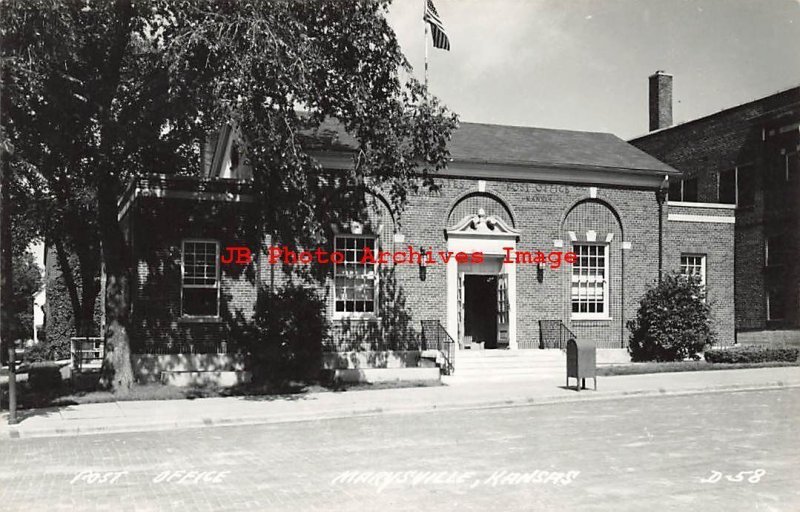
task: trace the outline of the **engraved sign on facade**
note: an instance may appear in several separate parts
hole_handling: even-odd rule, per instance
[[[525,202],[542,203],[555,203],[561,198],[569,193],[569,188],[565,185],[554,184],[532,183],[505,182],[500,184],[501,188],[508,192],[518,194],[522,192]]]

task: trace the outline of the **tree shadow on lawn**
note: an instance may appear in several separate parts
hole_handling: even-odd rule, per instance
[[[282,385],[268,384],[260,385],[244,384],[228,388],[223,388],[212,385],[188,387],[180,387],[161,384],[136,384],[127,394],[116,394],[110,391],[97,391],[98,374],[81,375],[79,379],[65,380],[61,385],[45,390],[32,389],[27,382],[18,382],[17,387],[17,419],[19,423],[33,417],[50,417],[77,405],[108,403],[126,401],[189,400],[207,398],[236,397],[247,400],[268,401],[295,401],[307,399],[314,393],[333,391],[316,383],[290,382]],[[4,384],[0,388],[3,406],[8,407],[8,386]]]

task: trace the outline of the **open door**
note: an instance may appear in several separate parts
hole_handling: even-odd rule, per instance
[[[508,275],[503,273],[498,276],[497,291],[497,343],[498,347],[506,348],[509,344],[509,320],[508,279]]]
[[[457,342],[460,348],[463,348],[464,330],[464,299],[465,295],[464,290],[464,274],[460,272],[458,274],[457,299],[458,334]]]

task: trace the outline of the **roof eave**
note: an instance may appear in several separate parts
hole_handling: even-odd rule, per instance
[[[616,167],[518,162],[510,161],[498,162],[464,159],[455,159],[444,169],[436,173],[437,176],[453,178],[486,179],[494,180],[503,179],[522,181],[541,181],[589,185],[618,186],[636,188],[651,188],[656,189],[662,187],[665,176],[672,178],[681,178],[684,173],[666,165],[661,169],[647,169]],[[346,169],[352,166],[351,152],[336,152],[324,151],[311,154],[322,167],[328,169]]]

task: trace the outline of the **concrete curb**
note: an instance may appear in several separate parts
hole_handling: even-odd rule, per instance
[[[670,391],[665,389],[630,391],[615,391],[596,394],[589,390],[570,396],[554,396],[546,397],[522,396],[500,400],[477,400],[472,402],[430,403],[411,405],[335,409],[266,415],[259,415],[228,418],[197,418],[165,421],[143,422],[133,419],[130,423],[90,426],[39,428],[28,428],[18,425],[0,426],[0,438],[17,439],[24,438],[57,437],[103,434],[158,431],[195,428],[275,424],[310,421],[316,421],[396,414],[410,414],[443,411],[454,411],[525,407],[587,401],[601,401],[658,396],[677,396],[715,393],[759,391],[781,389],[800,388],[800,383],[784,383],[779,381],[760,385],[734,385],[698,388]],[[0,416],[0,421],[6,422],[6,413]]]

